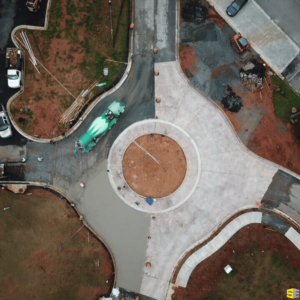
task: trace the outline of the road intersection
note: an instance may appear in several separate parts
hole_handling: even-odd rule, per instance
[[[273,163],[256,156],[245,147],[238,138],[230,122],[216,104],[194,89],[185,78],[180,68],[177,57],[179,16],[179,1],[165,0],[157,1],[140,0],[134,2],[134,19],[133,46],[131,50],[132,67],[123,84],[113,93],[98,103],[76,131],[63,140],[53,145],[44,143],[26,142],[27,161],[25,181],[33,184],[46,185],[62,194],[75,204],[79,214],[83,215],[85,223],[101,238],[111,252],[116,265],[116,286],[160,300],[166,297],[174,268],[187,249],[204,240],[228,218],[245,209],[257,209],[261,201],[271,210],[277,209],[300,223],[300,183],[299,176]],[[136,211],[118,196],[109,181],[108,174],[113,171],[109,166],[107,158],[112,145],[118,136],[127,128],[141,124],[144,119],[151,119],[155,123],[155,116],[178,127],[187,134],[197,147],[201,163],[201,168],[197,186],[186,201],[166,212],[161,213]],[[94,118],[98,115],[116,98],[120,98],[126,103],[127,109],[116,126],[96,147],[89,155],[72,155],[75,140],[86,130]],[[161,102],[155,104],[155,97],[161,97]],[[37,160],[38,155],[45,158],[42,163]],[[154,46],[158,47],[158,54],[153,54]],[[159,76],[154,77],[154,70],[159,70]],[[84,190],[79,186],[79,182],[85,183]],[[146,268],[146,262],[151,262],[151,268]]]

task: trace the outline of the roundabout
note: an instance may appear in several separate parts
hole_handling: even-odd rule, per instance
[[[179,145],[172,139],[167,136],[158,134],[149,134],[140,137],[133,142],[126,150],[123,157],[123,172],[125,180],[132,190],[141,196],[155,198],[161,198],[169,195],[179,188],[185,177],[187,165],[184,153]]]
[[[146,212],[155,212],[157,213],[169,211],[178,207],[186,201],[193,192],[197,185],[199,180],[201,167],[200,156],[194,142],[188,134],[178,126],[168,122],[157,120],[147,120],[135,123],[121,133],[114,143],[109,154],[108,161],[108,175],[113,188],[117,194],[125,203],[138,210]],[[153,198],[153,203],[148,201],[147,198]]]

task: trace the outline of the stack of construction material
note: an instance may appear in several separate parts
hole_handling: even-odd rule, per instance
[[[248,90],[253,91],[258,88],[262,89],[263,87],[263,78],[258,77],[258,75],[256,74],[248,73],[241,71],[240,74],[240,78],[242,82],[243,86],[245,86]]]
[[[66,126],[70,125],[71,122],[76,121],[79,115],[82,110],[89,102],[92,98],[93,96],[92,89],[96,86],[98,82],[96,81],[85,91],[83,90],[68,109],[65,111],[59,123],[66,127]]]
[[[264,65],[256,60],[254,59],[250,59],[250,61],[243,66],[240,71],[240,79],[242,83],[248,90],[253,91],[256,89],[262,89],[263,87],[263,81],[265,78],[265,73],[266,69]]]

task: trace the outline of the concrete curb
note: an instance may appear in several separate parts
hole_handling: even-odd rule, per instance
[[[257,223],[261,223],[262,217],[262,212],[249,212],[239,216],[232,221],[224,227],[220,233],[205,245],[191,255],[184,263],[181,267],[176,279],[175,285],[177,286],[186,287],[190,276],[193,271],[197,265],[206,259],[221,248],[237,231],[246,226],[250,224]]]
[[[72,202],[66,194],[60,189],[50,184],[41,182],[23,182],[23,184],[25,184],[30,187],[30,186],[35,187],[43,187],[54,191],[59,194],[66,199],[69,203]],[[102,238],[97,234],[87,222],[83,219],[83,225],[89,229],[101,242],[106,248],[109,252],[110,255],[112,259],[113,265],[116,274],[117,268],[115,260],[115,259],[112,252],[111,252],[109,248]],[[82,215],[76,206],[73,208],[79,216]],[[117,285],[116,284],[116,276],[114,276],[114,281],[113,286]],[[0,184],[8,184],[8,182],[1,182],[0,180]],[[20,182],[19,182],[16,184],[20,184]]]
[[[179,45],[180,41],[179,37],[180,15],[180,0],[177,0],[177,4],[178,8],[176,10],[176,44],[176,53],[175,51],[177,69],[184,79],[189,85],[192,89],[193,89],[203,97],[207,99],[215,105],[221,113],[223,117],[229,125],[230,126],[232,131],[236,137],[240,145],[243,149],[245,151],[249,154],[258,159],[268,164],[289,174],[300,180],[300,175],[288,169],[270,161],[261,157],[257,155],[247,148],[244,144],[240,139],[233,126],[231,122],[227,116],[219,106],[211,99],[206,96],[199,90],[194,88],[184,74],[182,70],[180,65],[179,50]]]
[[[76,131],[96,105],[103,99],[113,93],[122,86],[122,85],[127,78],[130,72],[132,64],[133,46],[133,31],[128,29],[130,37],[129,38],[129,44],[128,63],[125,71],[120,81],[113,88],[96,98],[86,110],[82,116],[78,121],[65,135],[50,139],[40,139],[32,136],[22,131],[14,119],[12,115],[10,110],[10,106],[13,100],[24,92],[25,83],[23,79],[24,85],[18,93],[14,95],[8,100],[7,105],[7,112],[13,125],[18,132],[24,137],[32,141],[42,143],[49,143],[51,139],[52,141],[57,142],[69,136]],[[16,47],[19,47],[17,42],[14,38],[14,35],[17,30],[22,29],[47,30],[48,25],[48,20],[49,16],[50,4],[51,0],[48,0],[45,22],[46,25],[43,27],[32,26],[26,25],[21,25],[14,28],[11,34],[11,37]],[[134,1],[136,0],[131,0],[131,19],[134,20]],[[26,76],[23,74],[24,78]],[[24,64],[25,67],[25,61]]]
[[[206,259],[217,251],[238,231],[244,227],[251,224],[257,224],[262,223],[262,212],[248,212],[239,216],[226,225],[218,234],[217,236],[191,255],[183,264],[180,269],[177,276],[175,284],[170,284],[171,287],[175,286],[178,287],[178,286],[186,288],[189,278],[191,274],[198,264]],[[300,234],[291,226],[285,235],[300,251]]]
[[[123,131],[114,142],[109,153],[108,160],[108,168],[107,166],[109,180],[116,194],[128,205],[137,210],[148,213],[162,213],[167,212],[179,207],[188,200],[196,188],[199,182],[201,170],[201,166],[200,155],[197,146],[188,133],[176,125],[165,121],[149,119],[135,123]],[[153,206],[150,206],[144,201],[145,197],[138,194],[130,188],[131,187],[127,184],[123,175],[122,162],[124,154],[129,145],[136,139],[146,134],[150,134],[152,133],[163,134],[171,138],[180,145],[186,157],[187,167],[185,178],[179,188],[169,195],[158,199]],[[125,185],[129,188],[119,190],[118,188]],[[135,202],[140,202],[138,207]],[[196,159],[198,163],[194,163]]]

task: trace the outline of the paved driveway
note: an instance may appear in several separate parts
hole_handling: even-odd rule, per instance
[[[255,0],[260,6],[279,27],[300,47],[300,30],[299,32],[300,24],[300,0],[288,0],[284,1],[278,0]]]
[[[295,43],[273,22],[270,19],[266,13],[259,7],[255,1],[249,0],[248,2],[238,14],[234,17],[229,17],[226,13],[226,9],[233,0],[208,0],[208,2],[212,4],[220,15],[224,18],[226,22],[238,32],[241,32],[250,42],[255,51],[259,53],[262,57],[276,72],[280,73],[284,71],[285,69],[299,53],[299,49]]]

